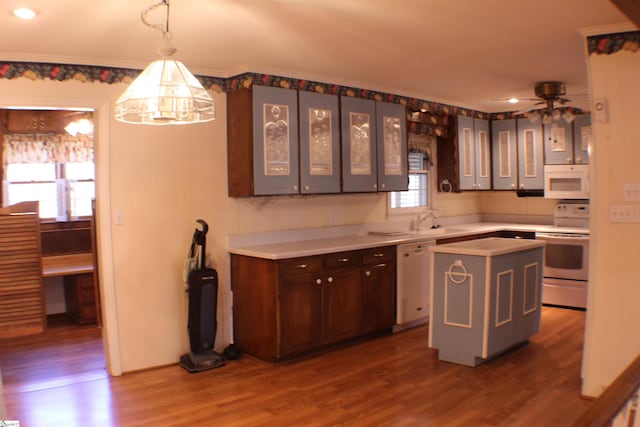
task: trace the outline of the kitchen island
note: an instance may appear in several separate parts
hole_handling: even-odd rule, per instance
[[[439,359],[468,366],[475,366],[528,340],[530,336],[538,332],[540,325],[543,255],[544,242],[534,240],[495,238],[486,238],[439,245],[431,247],[433,270],[432,277],[429,346],[439,350]]]

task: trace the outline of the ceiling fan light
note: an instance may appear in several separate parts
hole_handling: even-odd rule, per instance
[[[532,123],[536,123],[540,121],[540,113],[536,111],[535,111],[527,114],[528,118]]]
[[[552,111],[552,119],[555,121],[559,121],[562,117],[562,113],[560,110],[556,109]]]
[[[570,110],[566,110],[563,114],[563,118],[565,121],[566,122],[570,124],[571,123],[575,120],[575,116]]]
[[[548,125],[552,123],[553,119],[551,114],[545,112],[542,116],[542,120],[543,124]]]

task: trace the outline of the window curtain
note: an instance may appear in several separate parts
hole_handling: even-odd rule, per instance
[[[437,139],[433,136],[420,133],[408,132],[408,148],[410,153],[421,153],[423,156],[425,161],[427,165],[433,166],[431,150],[432,144]]]
[[[21,163],[61,163],[93,161],[94,157],[94,145],[92,136],[78,134],[77,136],[62,134],[5,134],[3,137],[2,150],[3,164],[6,166],[10,164]]]

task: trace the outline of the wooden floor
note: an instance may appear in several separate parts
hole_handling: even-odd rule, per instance
[[[0,342],[0,368],[3,375],[8,418],[21,420],[21,427],[72,426],[347,426],[568,426],[592,403],[580,397],[580,366],[585,312],[544,307],[541,332],[533,337],[529,343],[485,364],[472,368],[438,361],[436,350],[427,348],[427,329],[423,326],[295,362],[271,366],[246,358],[229,362],[226,366],[191,375],[177,365],[109,378],[105,371],[99,330],[95,328],[64,327],[50,328],[44,337]]]

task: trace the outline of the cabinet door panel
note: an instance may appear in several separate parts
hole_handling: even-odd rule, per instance
[[[321,330],[321,279],[312,275],[304,275],[281,279],[279,297],[279,322],[280,352],[279,357],[295,354],[311,350],[320,345]],[[317,279],[320,283],[315,283]]]
[[[395,299],[396,295],[395,278],[396,271],[395,264],[387,262],[364,267],[362,281],[362,333],[365,334],[381,330],[392,327],[395,323],[396,313],[395,309],[396,305]]]
[[[326,344],[336,342],[357,336],[360,332],[361,316],[361,268],[356,268],[326,273],[328,274],[326,280],[323,284],[323,340]]]
[[[545,155],[544,164],[573,164],[573,149],[572,142],[573,138],[572,131],[572,125],[562,119],[544,125],[544,149]]]
[[[479,119],[474,119],[475,161],[475,189],[482,190],[487,190],[491,189],[491,163],[489,137],[489,123],[487,120]]]
[[[459,161],[460,183],[460,190],[471,190],[475,188],[475,160],[474,127],[473,118],[465,116],[458,116],[458,141]]]
[[[517,119],[518,149],[518,181],[520,189],[544,189],[544,184],[542,150],[542,128],[540,123],[533,123],[527,118]]]
[[[376,102],[377,130],[377,175],[379,191],[404,191],[408,189],[408,168],[406,122],[405,106],[399,104]]]
[[[253,128],[254,172],[254,195],[294,194],[299,192],[298,144],[297,94],[295,90],[260,86],[253,86],[253,115],[254,119]]]
[[[341,128],[343,192],[377,192],[377,174],[376,169],[377,163],[376,138],[375,101],[348,97],[341,97]]]
[[[493,186],[497,190],[517,190],[517,165],[516,136],[516,126],[515,119],[508,119],[506,120],[498,120],[492,121]]]
[[[300,177],[301,193],[340,193],[340,146],[338,97],[334,95],[322,94],[311,92],[299,92],[300,155]]]
[[[589,164],[589,147],[592,142],[592,135],[591,118],[590,114],[582,114],[577,115],[573,123],[574,145],[574,162],[577,164]]]

